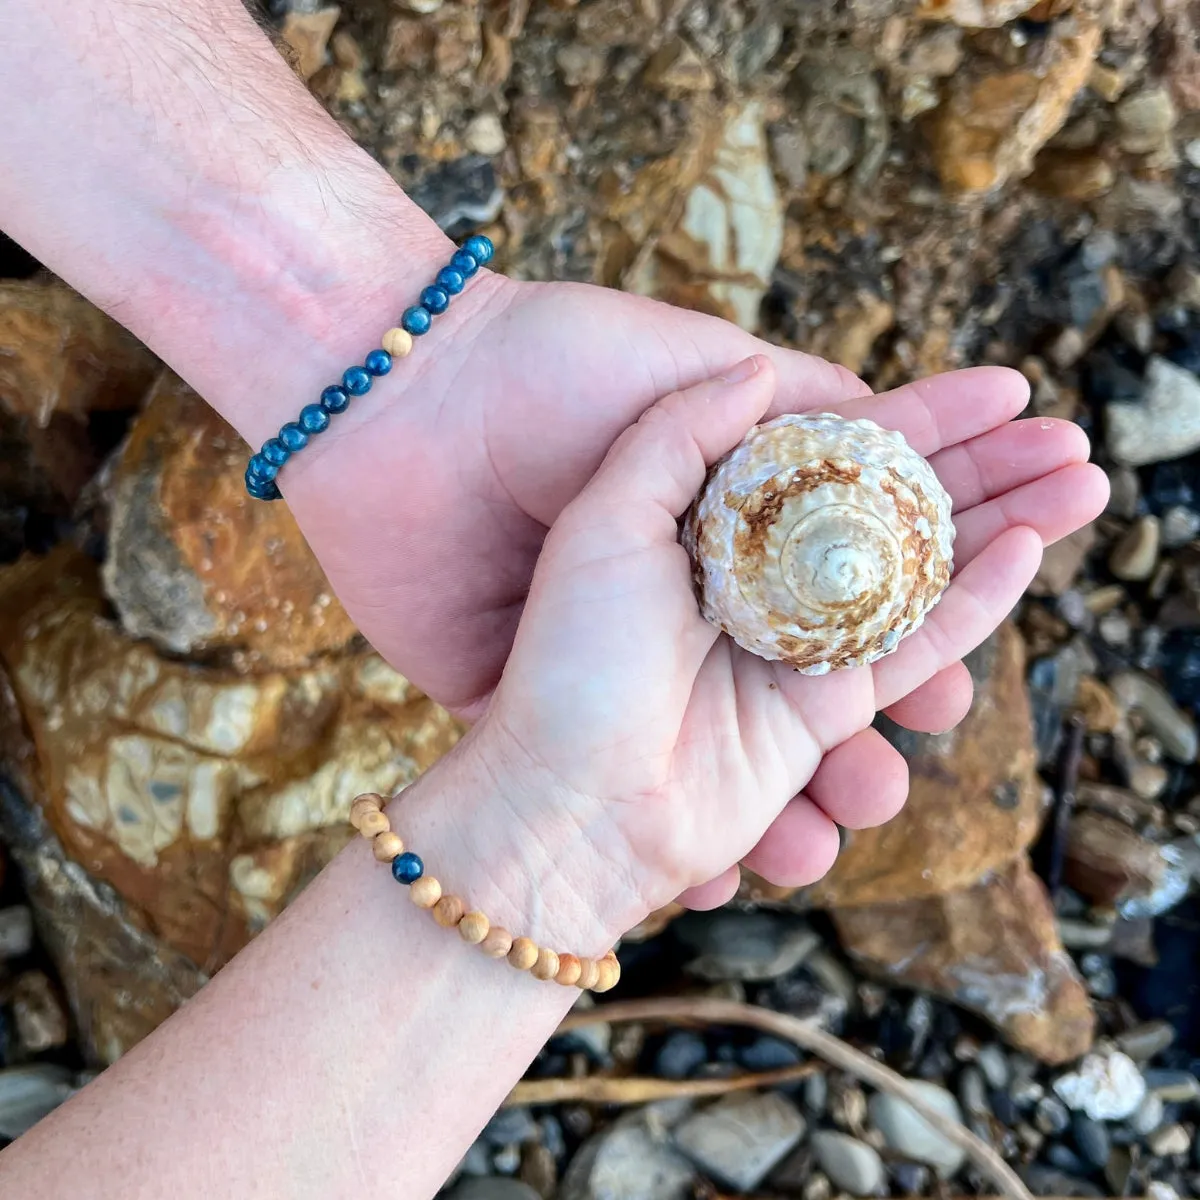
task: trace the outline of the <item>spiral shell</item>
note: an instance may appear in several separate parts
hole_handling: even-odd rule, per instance
[[[831,414],[786,415],[754,428],[737,448],[715,465],[684,520],[681,539],[690,556],[703,615],[745,649],[765,659],[780,660],[811,676],[870,663],[894,651],[903,639],[919,627],[950,581],[954,532],[950,500],[928,463],[911,449],[902,436],[866,420],[850,421]]]

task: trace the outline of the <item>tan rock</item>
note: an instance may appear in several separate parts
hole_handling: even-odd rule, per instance
[[[104,568],[105,586],[127,630],[178,654],[238,649],[243,667],[296,666],[343,646],[355,636],[355,628],[337,600],[285,504],[256,502],[245,495],[243,476],[249,448],[223,419],[175,376],[166,373],[155,388],[116,465],[113,477],[108,556]]]
[[[1080,680],[1076,695],[1076,705],[1082,715],[1089,733],[1112,733],[1123,719],[1123,711],[1111,689],[1092,676],[1084,676]]]
[[[1148,154],[1160,150],[1169,139],[1177,118],[1177,111],[1167,87],[1150,87],[1126,97],[1116,106],[1115,113],[1118,126],[1118,143],[1127,153]]]
[[[715,80],[711,70],[691,45],[681,38],[673,38],[667,40],[651,57],[646,67],[645,78],[647,85],[667,93],[708,92],[713,88]]]
[[[1161,527],[1158,518],[1148,515],[1136,520],[1115,545],[1109,557],[1109,567],[1116,578],[1128,582],[1148,580],[1153,573],[1158,559],[1161,537]]]
[[[1049,1064],[1065,1063],[1087,1052],[1093,1042],[1094,1018],[1088,994],[1058,936],[1049,896],[1023,856],[970,889],[922,900],[835,911],[833,917],[844,948],[864,966],[894,984],[931,992],[988,1018],[1014,1046]]]
[[[857,375],[861,374],[877,340],[893,326],[895,313],[891,304],[867,289],[860,289],[853,301],[836,307],[831,319],[818,328],[812,340],[805,348],[828,361],[841,364]]]
[[[328,6],[312,12],[288,12],[280,31],[283,38],[295,56],[296,72],[306,81],[312,78],[326,62],[329,41],[342,11],[336,6]]]
[[[915,15],[921,19],[947,21],[969,28],[982,28],[999,27],[1022,16],[1037,5],[1040,0],[919,0]]]
[[[1019,858],[1038,833],[1044,808],[1044,790],[1038,779],[1029,703],[1025,690],[1023,644],[1017,631],[1007,624],[967,660],[977,687],[971,712],[955,731],[941,735],[918,735],[888,724],[884,731],[909,761],[911,795],[903,812],[882,828],[846,833],[844,850],[829,875],[805,893],[804,900],[818,907],[841,908],[923,898],[959,890]]]
[[[603,282],[622,283],[630,290],[725,317],[749,329],[757,328],[759,307],[780,254],[783,237],[783,213],[768,156],[763,107],[757,100],[726,111],[705,108],[698,116],[686,144],[673,156],[650,164],[610,209],[610,232],[600,271]]]
[[[1078,576],[1089,553],[1095,545],[1096,534],[1093,526],[1089,524],[1046,548],[1034,580],[1029,589],[1032,594],[1040,596],[1057,596],[1069,589]]]
[[[43,812],[74,872],[86,869],[88,885],[109,883],[125,906],[109,906],[108,922],[128,923],[152,934],[153,951],[181,955],[203,973],[219,966],[243,945],[349,839],[349,802],[362,790],[391,794],[410,783],[457,740],[459,726],[371,652],[359,652],[309,670],[249,677],[160,658],[149,643],[133,640],[107,619],[91,565],[63,550],[43,561],[26,560],[0,573],[0,657],[30,739],[24,810]],[[73,997],[90,992],[87,981],[70,981],[70,955],[60,966]],[[175,1002],[173,994],[146,1004],[162,1016]],[[142,972],[137,946],[129,946],[130,970]],[[34,848],[28,852],[41,862],[55,858]]]
[[[988,191],[1029,172],[1036,154],[1063,125],[1075,95],[1085,84],[1100,44],[1100,28],[1082,15],[1054,23],[1046,37],[1029,46],[1026,64],[1017,70],[996,70],[983,60],[956,75],[950,97],[940,110],[933,129],[935,163],[945,186],[956,191]]]

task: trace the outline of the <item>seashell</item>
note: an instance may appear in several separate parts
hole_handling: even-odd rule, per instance
[[[782,661],[811,676],[870,663],[890,653],[921,624],[950,581],[954,532],[950,499],[927,462],[898,434],[867,420],[849,420],[825,413],[782,416],[752,429],[742,443],[711,468],[704,487],[684,518],[680,539],[690,555],[702,614],[743,648],[765,659]]]

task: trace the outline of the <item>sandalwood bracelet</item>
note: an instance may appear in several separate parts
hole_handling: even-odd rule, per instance
[[[375,378],[389,373],[394,359],[408,356],[415,340],[429,331],[435,318],[448,310],[453,297],[462,292],[471,278],[493,257],[494,249],[490,240],[482,235],[472,235],[451,257],[449,263],[438,272],[434,282],[421,292],[419,302],[405,310],[397,327],[390,329],[383,335],[381,348],[371,351],[360,365],[351,366],[344,372],[340,384],[329,385],[321,393],[318,401],[302,408],[296,421],[288,422],[249,459],[245,474],[246,490],[252,498],[268,501],[278,500],[281,496],[276,480],[280,468],[313,437],[328,428],[333,417],[345,411],[353,398],[365,395],[370,389]]]
[[[425,873],[421,858],[405,848],[403,840],[392,830],[390,821],[383,809],[385,801],[378,793],[365,793],[353,800],[349,821],[362,836],[371,841],[375,859],[391,864],[392,877],[409,887],[410,900],[419,908],[429,910],[437,923],[444,928],[457,928],[463,941],[476,946],[491,959],[507,958],[510,965],[540,980],[602,993],[614,987],[620,978],[620,966],[613,949],[598,960],[555,951],[526,937],[515,937],[502,927],[493,925],[481,910],[467,911],[465,902],[457,895],[443,892],[441,882]]]

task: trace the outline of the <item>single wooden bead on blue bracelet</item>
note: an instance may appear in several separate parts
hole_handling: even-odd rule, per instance
[[[370,351],[362,365],[353,366],[344,371],[340,384],[329,385],[320,394],[319,402],[303,406],[296,421],[285,424],[276,437],[268,439],[247,464],[245,479],[248,494],[254,499],[275,500],[281,496],[276,480],[279,469],[313,437],[328,428],[333,417],[347,410],[353,398],[368,394],[375,378],[388,374],[395,359],[407,356],[413,348],[414,340],[430,330],[434,318],[446,312],[454,296],[462,292],[468,281],[495,255],[492,243],[483,235],[472,235],[453,254],[448,265],[439,271],[433,283],[422,290],[418,303],[405,310],[397,327],[388,330],[381,339],[383,347]]]

